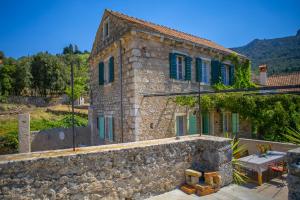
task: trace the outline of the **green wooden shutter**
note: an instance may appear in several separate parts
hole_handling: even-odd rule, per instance
[[[113,82],[114,80],[114,57],[110,57],[109,62],[109,82]]]
[[[191,80],[191,66],[192,58],[187,56],[185,56],[185,80]]]
[[[220,65],[221,69],[220,67],[221,71],[221,81],[224,85],[226,83],[225,78],[226,80],[226,66],[225,65],[221,63],[221,67]]]
[[[99,85],[103,85],[104,83],[104,64],[105,63],[101,62],[99,64]]]
[[[109,122],[109,140],[112,141],[113,141],[113,117],[110,117],[108,118]]]
[[[220,62],[216,60],[212,60],[211,63],[211,81],[212,85],[215,84],[219,83],[221,77]]]
[[[98,121],[99,125],[98,126],[99,134],[99,138],[103,140],[104,140],[105,136],[105,127],[104,116],[99,116]]]
[[[230,69],[229,74],[229,78],[230,76],[229,83],[231,85],[233,85],[235,80],[233,79],[235,78],[234,75],[234,67],[235,66],[231,65],[229,71]]]
[[[238,113],[232,113],[232,132],[235,134],[239,132],[239,117]]]
[[[202,82],[202,59],[200,58],[196,58],[196,81],[198,82]]]
[[[197,120],[196,116],[191,113],[189,115],[188,123],[189,127],[188,132],[190,134],[197,134]]]
[[[174,53],[169,53],[169,57],[170,71],[170,78],[175,79],[176,79],[177,75],[176,77],[176,66],[177,68],[176,63],[176,54]]]
[[[210,134],[209,133],[209,113],[207,112],[203,113],[202,114],[202,127],[203,125],[202,130],[203,130],[202,133],[206,135]]]

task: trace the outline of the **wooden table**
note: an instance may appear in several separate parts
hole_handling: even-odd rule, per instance
[[[255,154],[251,155],[238,159],[243,167],[256,171],[258,174],[258,184],[261,185],[262,185],[262,172],[268,170],[269,165],[272,163],[274,163],[280,161],[285,160],[286,153],[284,152],[272,151],[268,151],[266,155],[262,156]]]

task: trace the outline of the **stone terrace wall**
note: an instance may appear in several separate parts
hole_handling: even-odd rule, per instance
[[[44,130],[31,132],[31,151],[43,151],[48,150],[61,149],[72,148],[73,144],[73,135],[72,128],[52,128],[54,129],[50,129]],[[90,146],[90,136],[90,128],[88,127],[75,127],[76,139],[76,144],[79,146]]]
[[[0,157],[0,199],[83,199],[123,199],[127,198],[142,199],[172,190],[184,182],[184,170],[191,167],[195,169],[208,171],[219,170],[223,180],[222,185],[226,185],[232,182],[231,148],[230,144],[230,140],[211,136],[185,136],[177,140],[174,138],[168,138],[164,139],[102,146],[80,148],[75,154],[71,149],[65,150],[60,150],[38,153],[9,155]]]
[[[271,144],[272,150],[284,152],[286,152],[292,149],[299,147],[299,145],[297,145],[289,143],[284,143],[271,141],[261,140],[249,139],[243,138],[239,138],[239,143],[240,145],[244,145],[245,147],[248,151],[250,155],[252,154],[256,154],[258,151],[258,149],[256,145],[259,144],[264,145]]]
[[[288,199],[291,200],[299,200],[300,198],[300,148],[299,148],[288,151],[288,174],[287,182],[288,180],[288,188],[289,192]]]

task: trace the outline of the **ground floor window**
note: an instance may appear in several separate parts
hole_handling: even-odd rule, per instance
[[[114,138],[113,123],[113,118],[112,116],[108,116],[100,115],[98,118],[98,126],[99,136],[100,140],[105,140],[110,141],[112,142]]]
[[[239,114],[237,113],[232,113],[232,132],[236,135],[239,131]]]
[[[223,129],[223,133],[233,133],[233,135],[236,135],[239,131],[239,114],[237,113],[224,112],[223,114],[222,112]]]
[[[202,115],[202,133],[206,135],[208,135],[210,132],[210,116],[208,112],[203,112]]]
[[[230,120],[231,122],[230,117],[230,113],[228,112],[223,112],[222,114],[223,128],[223,133],[227,133],[230,132]]]
[[[177,115],[176,118],[176,136],[181,136],[185,135],[186,129],[186,115]]]
[[[191,113],[190,112],[188,119],[188,134],[197,134],[198,130],[197,132],[197,118],[195,114]]]

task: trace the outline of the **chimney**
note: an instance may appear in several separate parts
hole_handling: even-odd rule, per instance
[[[260,71],[259,76],[259,84],[262,85],[266,85],[267,83],[267,65],[265,64],[261,65],[259,67],[259,73]]]

